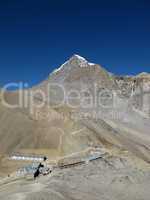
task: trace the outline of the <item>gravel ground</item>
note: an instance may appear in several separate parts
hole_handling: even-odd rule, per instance
[[[149,200],[150,192],[149,188],[150,186],[150,170],[133,166],[130,161],[124,158],[114,157],[109,158],[97,160],[84,165],[66,169],[58,170],[60,169],[55,170],[51,175],[39,178],[33,182],[33,179],[21,179],[10,181],[6,180],[1,183],[0,188],[0,199],[5,200],[64,200],[81,200],[85,199],[90,200]]]

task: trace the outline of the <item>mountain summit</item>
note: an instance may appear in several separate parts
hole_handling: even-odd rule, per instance
[[[63,64],[59,67],[61,68],[55,69],[53,73],[56,73],[60,71],[65,68],[78,67],[88,67],[96,65],[96,64],[88,62],[85,58],[81,57],[80,55],[74,54],[72,57]]]
[[[73,83],[76,89],[80,89],[83,84],[87,86],[92,86],[94,82],[102,87],[112,87],[113,84],[112,79],[109,72],[108,72],[101,66],[97,64],[89,62],[88,60],[84,58],[79,55],[75,54],[57,69],[52,72],[49,77],[49,81],[52,82],[56,82],[64,85],[65,84],[69,84],[68,88],[69,87],[73,87],[71,86]]]

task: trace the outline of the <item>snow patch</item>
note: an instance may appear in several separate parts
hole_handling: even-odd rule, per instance
[[[65,63],[60,66],[60,67],[55,69],[52,73],[56,73],[62,70],[67,63],[68,65],[68,61],[65,62]]]
[[[92,63],[88,63],[89,66],[94,66],[96,64]]]
[[[86,59],[76,54],[72,57],[75,57],[82,61],[86,61]]]

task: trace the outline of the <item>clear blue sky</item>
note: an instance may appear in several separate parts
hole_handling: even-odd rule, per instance
[[[28,82],[31,86],[45,79],[52,70],[60,65],[74,53],[79,54],[93,62],[101,64],[108,70],[117,74],[135,74],[144,71],[150,72],[150,0],[140,0],[85,0],[52,0],[0,0],[0,82],[0,86],[11,81],[15,82],[20,81]]]

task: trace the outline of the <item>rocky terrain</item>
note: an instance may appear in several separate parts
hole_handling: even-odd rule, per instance
[[[81,200],[86,198],[88,200],[100,200],[98,199],[107,200],[134,200],[132,199],[141,200],[148,200],[150,193],[149,189],[150,181],[150,175],[149,166],[136,159],[130,155],[130,159],[128,154],[122,154],[121,157],[117,156],[111,156],[82,165],[71,168],[63,169],[58,169],[54,170],[52,174],[45,177],[41,177],[35,181],[34,181],[32,177],[20,178],[7,178],[3,179],[0,183],[0,199],[19,200],[21,199],[26,200],[52,200],[50,199],[59,200],[63,200],[61,199],[70,200]],[[138,162],[138,167],[136,166]]]

